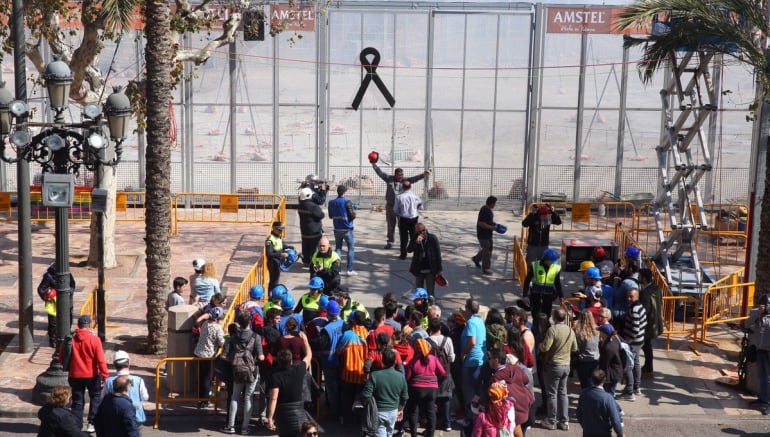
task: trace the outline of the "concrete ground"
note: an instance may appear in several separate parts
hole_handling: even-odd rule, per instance
[[[665,435],[768,435],[770,423],[747,403],[753,398],[715,382],[723,370],[732,367],[737,334],[726,330],[713,334],[723,348],[700,346],[701,355],[694,354],[683,339],[674,339],[668,352],[662,338],[656,342],[656,377],[642,382],[643,395],[634,402],[623,402],[627,435],[655,432]],[[487,306],[510,306],[520,294],[517,282],[512,280],[510,244],[514,235],[519,235],[521,218],[503,210],[496,213],[496,220],[509,226],[508,234],[496,237],[492,276],[484,276],[469,260],[478,248],[475,236],[476,211],[425,211],[420,218],[441,242],[448,287],[437,289],[438,304],[446,311],[456,310],[471,295]],[[120,223],[116,237],[119,267],[108,271],[108,322],[106,350],[108,363],[116,349],[126,349],[132,356],[132,370],[144,377],[154,400],[153,374],[159,357],[141,354],[146,335],[145,308],[146,284],[142,223]],[[202,257],[216,264],[224,287],[232,292],[257,258],[265,231],[263,227],[243,225],[231,226],[182,224],[179,235],[172,239],[172,276],[189,276],[193,258]],[[35,346],[32,353],[20,354],[14,337],[0,357],[0,435],[35,435],[38,424],[37,409],[31,396],[36,376],[45,371],[52,354],[45,337],[45,315],[40,301],[35,297]],[[403,293],[412,287],[413,278],[408,271],[409,261],[399,261],[397,249],[385,250],[384,212],[361,210],[356,223],[356,277],[342,277],[357,300],[370,308],[377,306],[385,292]],[[16,222],[0,222],[0,338],[10,338],[18,332]],[[160,431],[145,427],[142,435],[151,436],[167,432],[183,435],[216,435],[223,424],[224,416],[201,415],[199,411],[177,409],[172,413],[164,408],[161,412]],[[88,255],[88,229],[86,225],[71,224],[71,259],[79,287],[91,291],[96,284],[96,271],[77,264]],[[34,287],[54,255],[53,223],[33,226]],[[308,271],[297,266],[281,278],[299,297],[306,289]],[[288,211],[289,230],[288,242],[299,247],[299,235],[296,211]],[[354,431],[322,420],[328,432],[354,436]],[[570,386],[572,414],[577,401],[577,388]],[[574,421],[567,435],[581,435],[580,426]],[[76,293],[76,309],[85,300],[86,292]],[[537,427],[529,435],[546,435],[551,432]],[[154,413],[155,403],[145,403],[149,417]],[[567,236],[556,233],[551,235],[554,241]],[[448,436],[460,435],[457,431],[439,433]],[[256,429],[253,435],[269,435]],[[328,219],[324,228],[332,230]],[[577,284],[566,284],[569,291]]]

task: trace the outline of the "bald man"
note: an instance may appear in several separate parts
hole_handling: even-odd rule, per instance
[[[310,278],[319,277],[323,280],[325,285],[323,291],[327,296],[332,296],[334,292],[340,285],[340,271],[341,261],[339,255],[332,249],[328,238],[322,237],[318,244],[318,248],[311,258]]]

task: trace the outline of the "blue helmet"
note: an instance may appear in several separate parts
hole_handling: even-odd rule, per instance
[[[549,248],[544,251],[542,257],[543,260],[553,262],[557,261],[559,259],[559,255],[557,251]]]
[[[279,265],[280,271],[287,271],[291,269],[291,268],[298,259],[298,255],[295,249],[291,248],[288,248],[283,251],[288,255],[286,258],[282,258],[281,262]]]
[[[271,300],[275,302],[280,302],[283,296],[288,293],[288,290],[286,286],[282,284],[279,284],[275,286],[271,292]]]
[[[585,270],[585,276],[590,279],[601,279],[601,273],[599,269],[595,267],[591,267]]]
[[[264,296],[264,288],[260,285],[255,285],[253,286],[252,286],[249,292],[249,297],[252,299],[262,299]]]
[[[495,232],[499,233],[500,234],[504,234],[507,232],[507,228],[505,225],[501,224],[496,224],[495,228]]]
[[[415,288],[409,295],[409,299],[412,300],[421,299],[425,300],[429,299],[429,295],[426,289],[424,288]]]
[[[217,306],[212,308],[209,311],[209,315],[211,319],[216,321],[221,320],[224,316],[224,312],[223,308]]]
[[[283,310],[288,310],[293,309],[296,303],[294,298],[291,294],[287,293],[282,296],[280,305]]]
[[[629,246],[626,250],[624,255],[628,258],[636,259],[640,257],[640,252],[638,248],[634,246]]]
[[[318,304],[319,309],[322,310],[326,310],[329,302],[329,298],[326,294],[322,294],[319,299]]]
[[[311,278],[309,283],[308,286],[309,288],[314,290],[323,289],[325,286],[323,279],[317,276]]]

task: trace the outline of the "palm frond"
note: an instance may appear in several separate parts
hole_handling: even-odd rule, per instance
[[[119,29],[127,29],[136,16],[138,6],[142,0],[104,0],[102,6],[102,15],[105,21],[105,26],[108,31],[115,31]]]
[[[642,79],[646,82],[650,81],[657,70],[665,64],[672,53],[695,50],[719,53],[736,58],[764,72],[768,61],[760,43],[762,35],[767,35],[768,25],[765,14],[768,0],[641,0],[623,9],[617,20],[617,30],[634,30],[654,25],[652,34],[647,36],[628,36],[624,38],[624,47],[642,47],[642,57],[638,65]]]

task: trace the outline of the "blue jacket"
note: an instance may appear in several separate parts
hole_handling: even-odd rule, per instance
[[[614,429],[618,437],[623,437],[623,429],[619,412],[620,408],[612,395],[606,392],[600,387],[593,386],[582,390],[579,399],[577,410],[577,418],[583,429],[584,436],[611,436],[611,431]]]
[[[94,420],[94,424],[97,437],[139,437],[140,433],[138,425],[135,418],[135,409],[130,399],[124,394],[108,394],[101,402]]]
[[[335,231],[350,230],[354,230],[354,221],[356,217],[355,211],[353,208],[351,201],[343,197],[337,197],[337,198],[329,202],[328,211],[329,211],[329,215],[333,220],[333,226]]]

